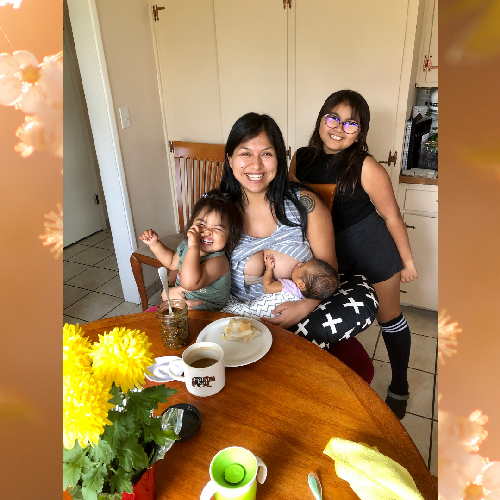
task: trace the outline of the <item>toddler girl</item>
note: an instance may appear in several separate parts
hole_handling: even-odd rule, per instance
[[[158,239],[158,234],[151,229],[145,231],[139,238],[148,245],[157,258],[167,269],[179,271],[174,287],[170,292],[170,298],[182,298],[188,300],[203,301],[203,304],[194,306],[195,309],[217,311],[221,309],[229,298],[231,279],[230,267],[228,258],[240,238],[243,228],[243,221],[241,213],[220,190],[214,189],[205,194],[193,207],[185,238],[179,245],[176,252],[162,244]],[[166,295],[164,290],[161,298],[166,301]]]

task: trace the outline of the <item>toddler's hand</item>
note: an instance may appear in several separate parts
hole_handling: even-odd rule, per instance
[[[188,246],[189,249],[191,247],[198,248],[200,247],[200,238],[201,236],[199,226],[195,225],[192,225],[187,232]]]
[[[138,238],[150,247],[154,245],[158,242],[158,235],[154,230],[150,229],[144,231]]]
[[[273,270],[275,267],[275,259],[273,255],[274,254],[267,254],[266,256],[265,254],[264,260],[266,268],[267,269]]]

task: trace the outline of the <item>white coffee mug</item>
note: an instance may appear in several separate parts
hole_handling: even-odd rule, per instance
[[[225,376],[224,351],[218,344],[210,342],[201,342],[190,345],[182,354],[182,359],[174,360],[170,363],[168,371],[170,375],[173,379],[185,382],[187,390],[193,395],[203,397],[210,396],[219,392],[225,386]],[[184,376],[180,376],[173,372],[171,368],[173,365],[174,371],[179,372],[175,368],[179,365],[180,371],[183,371]]]

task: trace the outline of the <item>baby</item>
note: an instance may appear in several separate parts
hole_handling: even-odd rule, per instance
[[[273,275],[273,271],[275,267],[275,260],[273,254],[267,254],[264,256],[265,270],[262,283],[264,291],[269,294],[282,292],[289,292],[299,298],[310,298],[320,300],[330,297],[339,287],[339,279],[337,271],[328,263],[320,259],[312,258],[308,261],[304,263],[300,261],[292,270],[291,275],[291,279],[282,279],[274,280]]]

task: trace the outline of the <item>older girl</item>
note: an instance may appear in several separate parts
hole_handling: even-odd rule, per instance
[[[366,139],[369,127],[370,113],[367,102],[359,93],[343,89],[329,96],[320,110],[312,136],[307,147],[300,148],[293,157],[290,168],[290,177],[304,182],[315,183],[337,183],[337,190],[331,214],[334,226],[339,272],[353,272],[366,276],[374,286],[380,303],[377,318],[387,349],[392,371],[392,380],[388,389],[386,402],[400,419],[404,417],[409,396],[407,374],[411,340],[410,330],[401,311],[399,283],[406,283],[418,278],[410,247],[406,228],[395,199],[390,179],[384,168],[369,154]]]

